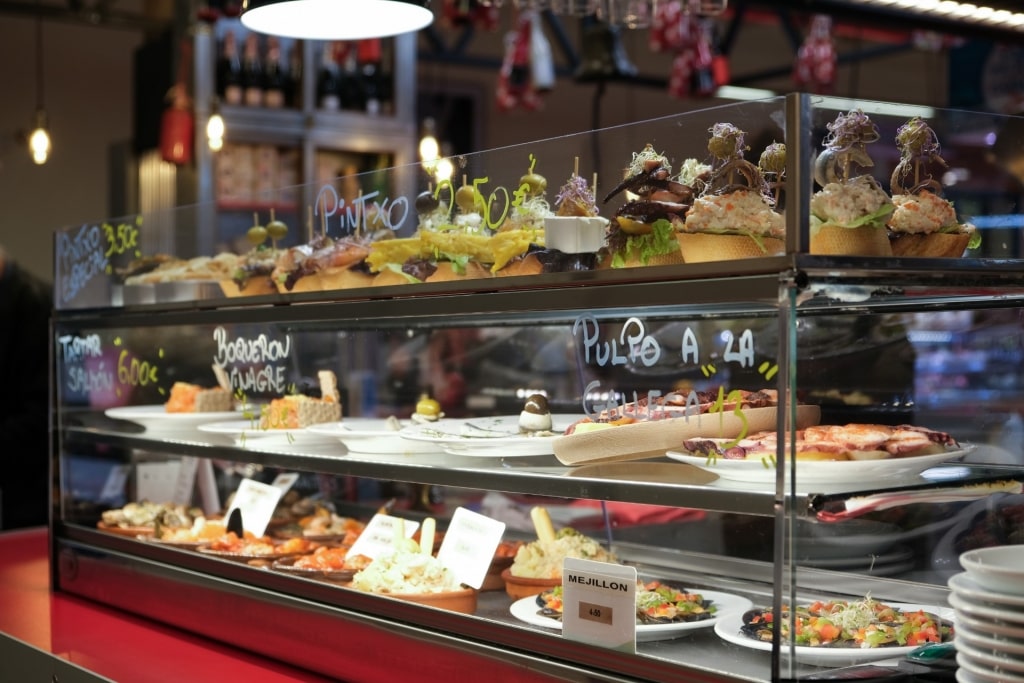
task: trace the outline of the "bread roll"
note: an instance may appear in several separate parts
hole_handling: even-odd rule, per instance
[[[657,266],[664,265],[681,264],[685,262],[681,251],[670,252],[670,253],[652,256],[646,263],[642,263],[640,258],[632,256],[625,259],[625,263],[622,267],[628,268],[646,266]],[[604,251],[597,267],[599,269],[608,269],[612,268],[613,256]]]
[[[824,255],[892,256],[892,250],[887,233],[884,228],[869,226],[863,226],[855,228],[848,228],[825,224],[816,232],[812,232],[810,239],[810,253]]]
[[[362,271],[355,271],[348,267],[332,267],[319,272],[316,276],[323,291],[335,290],[369,286],[373,283],[374,277]]]
[[[676,234],[683,258],[686,263],[692,263],[744,259],[785,254],[785,243],[781,239],[769,237],[760,238],[761,245],[751,237],[743,235],[733,235],[702,233],[685,233],[681,232]]]
[[[494,273],[494,275],[500,277],[526,275],[535,275],[543,272],[543,265],[534,253],[530,253],[514,259]]]
[[[371,278],[371,286],[382,286],[405,285],[412,283],[407,276],[390,268],[385,268]]]
[[[257,296],[272,294],[276,294],[278,290],[270,276],[265,275],[250,278],[246,281],[244,289],[241,289],[238,283],[231,279],[219,281],[222,292],[228,297]]]
[[[302,292],[311,292],[322,291],[318,277],[314,275],[310,275],[301,277],[295,281],[291,289],[287,289],[283,281],[277,278],[272,279],[278,291],[282,294],[286,294]]]
[[[893,255],[901,257],[933,257],[956,258],[963,256],[970,240],[970,233],[899,234],[893,233],[890,238],[891,247]]]
[[[425,279],[426,282],[450,281],[470,279],[489,278],[493,276],[487,267],[475,262],[466,263],[465,273],[460,273],[455,270],[453,264],[447,261],[437,262],[437,267],[434,273]]]

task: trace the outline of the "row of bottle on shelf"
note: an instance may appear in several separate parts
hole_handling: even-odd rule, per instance
[[[221,102],[236,106],[301,109],[303,105],[303,49],[301,41],[261,35],[234,28],[225,28],[219,39],[220,47],[216,70],[216,89]],[[327,41],[314,43],[314,54],[319,54],[319,64],[316,73],[316,107],[326,110],[362,111],[371,114],[390,114],[393,109],[393,46],[389,40],[373,38],[356,41]]]

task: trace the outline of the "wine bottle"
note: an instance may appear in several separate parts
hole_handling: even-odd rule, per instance
[[[263,101],[266,106],[272,108],[280,108],[284,106],[285,102],[286,74],[281,58],[280,40],[275,36],[269,36],[267,40],[267,49],[265,67]]]
[[[288,105],[293,108],[300,109],[303,107],[303,67],[302,42],[297,40],[292,43],[289,53],[287,80],[288,82]]]
[[[382,51],[379,72],[379,94],[381,102],[381,113],[386,116],[394,115],[394,40],[389,40],[382,47]]]
[[[258,34],[250,33],[246,35],[244,44],[242,68],[242,76],[244,91],[244,104],[248,106],[259,106],[263,105],[264,81],[264,76],[260,58]]]
[[[324,42],[322,49],[320,71],[318,75],[317,92],[317,101],[320,108],[327,110],[338,110],[341,106],[341,84],[339,70],[335,55],[335,42]]]
[[[380,72],[381,52],[381,38],[372,38],[358,41],[357,57],[361,80],[365,110],[368,114],[376,115],[381,112]]]
[[[221,55],[218,60],[216,77],[217,83],[217,91],[221,101],[226,104],[239,105],[243,103],[242,70],[238,53],[237,42],[234,32],[229,30],[224,35]]]
[[[343,109],[365,111],[365,100],[359,71],[357,50],[354,45],[350,44],[346,46],[342,79],[341,105]]]

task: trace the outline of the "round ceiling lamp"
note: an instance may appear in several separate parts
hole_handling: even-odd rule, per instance
[[[428,0],[243,0],[241,23],[250,30],[265,34],[299,39],[320,40],[352,40],[392,36],[419,30],[429,25],[434,19]]]

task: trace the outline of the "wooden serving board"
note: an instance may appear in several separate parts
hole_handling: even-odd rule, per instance
[[[666,451],[679,447],[685,440],[697,438],[733,438],[742,433],[746,426],[746,434],[775,429],[778,412],[776,407],[744,409],[742,417],[732,412],[706,414],[641,422],[558,437],[552,443],[554,454],[562,464],[573,466],[588,464],[619,462],[664,456]],[[815,405],[797,406],[797,430],[820,423],[820,407]]]

